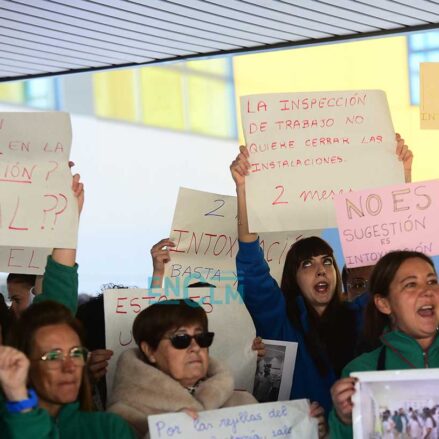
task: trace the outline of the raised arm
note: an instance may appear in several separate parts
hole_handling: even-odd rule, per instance
[[[247,212],[246,201],[245,179],[249,172],[250,166],[248,149],[242,145],[240,147],[240,152],[236,158],[232,163],[230,169],[233,178],[235,182],[237,195],[238,225],[238,237],[241,242],[253,242],[258,238],[257,234],[249,232]]]
[[[249,172],[250,164],[248,159],[249,155],[246,146],[240,146],[240,152],[229,168],[236,185],[238,208],[238,227],[239,249],[236,259],[238,282],[238,289],[253,319],[258,335],[268,339],[282,339],[287,325],[286,309],[283,295],[276,281],[271,277],[268,264],[264,259],[263,252],[259,244],[258,234],[249,232],[246,203],[245,179]]]
[[[408,147],[405,143],[405,140],[401,137],[399,133],[396,133],[396,143],[397,141],[396,150],[396,154],[399,161],[402,161],[404,169],[404,175],[406,184],[412,182],[412,173],[413,153]]]
[[[164,238],[154,245],[153,246],[150,251],[152,259],[153,265],[153,273],[150,288],[161,288],[163,283],[163,279],[165,268],[165,264],[169,262],[171,258],[170,257],[169,247],[175,247],[175,243],[168,238]]]

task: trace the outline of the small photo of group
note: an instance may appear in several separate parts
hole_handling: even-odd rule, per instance
[[[410,401],[406,401],[404,404],[405,407],[401,407],[396,410],[385,409],[380,415],[380,426],[381,432],[379,437],[386,439],[422,439],[426,438],[431,439],[439,439],[439,405],[428,407],[431,401],[414,401],[412,405],[419,404],[424,407],[415,408],[410,406]]]
[[[354,397],[354,437],[360,439],[439,439],[439,369],[427,369],[423,370],[412,370],[358,373],[354,374],[360,380],[357,384],[357,391]]]

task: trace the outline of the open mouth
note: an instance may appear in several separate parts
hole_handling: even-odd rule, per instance
[[[321,281],[314,285],[314,290],[318,293],[322,294],[327,293],[329,288],[329,284],[327,282],[323,281]]]
[[[434,305],[424,305],[418,309],[417,312],[421,317],[431,317],[435,316],[435,309]]]

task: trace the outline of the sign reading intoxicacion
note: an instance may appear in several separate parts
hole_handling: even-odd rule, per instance
[[[394,132],[385,93],[377,90],[315,92],[305,93],[283,93],[243,96],[241,100],[241,112],[246,144],[250,154],[251,169],[246,182],[247,206],[250,231],[255,232],[311,229],[336,227],[335,213],[332,201],[335,195],[349,191],[400,183],[404,181],[402,164],[397,161],[395,153],[396,145]]]
[[[175,210],[170,237],[177,247],[170,248],[171,261],[165,265],[164,285],[178,285],[183,286],[186,279],[186,285],[201,281],[222,287],[229,285],[237,286],[236,264],[235,260],[238,250],[237,223],[237,204],[236,197],[194,190],[186,188],[180,188]],[[290,246],[299,239],[308,236],[322,234],[319,230],[310,231],[303,230],[297,231],[260,234],[260,243],[266,260],[270,267],[270,274],[280,283],[284,262]]]
[[[42,248],[76,248],[78,221],[78,212],[77,203],[71,190],[72,178],[68,163],[72,138],[70,120],[68,113],[15,113],[0,113],[0,209],[1,213],[0,230],[0,246],[22,246]]]
[[[346,265],[350,267],[373,265],[385,254],[394,250],[413,250],[422,252],[431,256],[439,254],[439,228],[437,220],[439,213],[439,180],[429,181],[392,186],[371,190],[366,190],[339,195],[334,199],[337,215],[338,227]]]

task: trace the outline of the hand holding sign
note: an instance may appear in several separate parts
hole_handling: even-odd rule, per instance
[[[175,243],[168,238],[164,238],[154,245],[153,246],[150,251],[152,257],[153,263],[153,273],[151,283],[151,288],[161,288],[162,286],[165,269],[165,265],[170,261],[170,253],[169,248],[175,247]]]
[[[0,113],[0,209],[2,213],[2,220],[0,224],[0,246],[21,246],[45,248],[57,247],[76,248],[78,220],[77,205],[71,190],[71,176],[68,165],[71,141],[71,129],[69,115],[65,113],[20,113]]]
[[[412,180],[412,173],[413,153],[405,143],[405,141],[398,132],[396,135],[396,143],[397,141],[396,151],[397,159],[403,163],[404,171],[405,182],[409,184]]]

